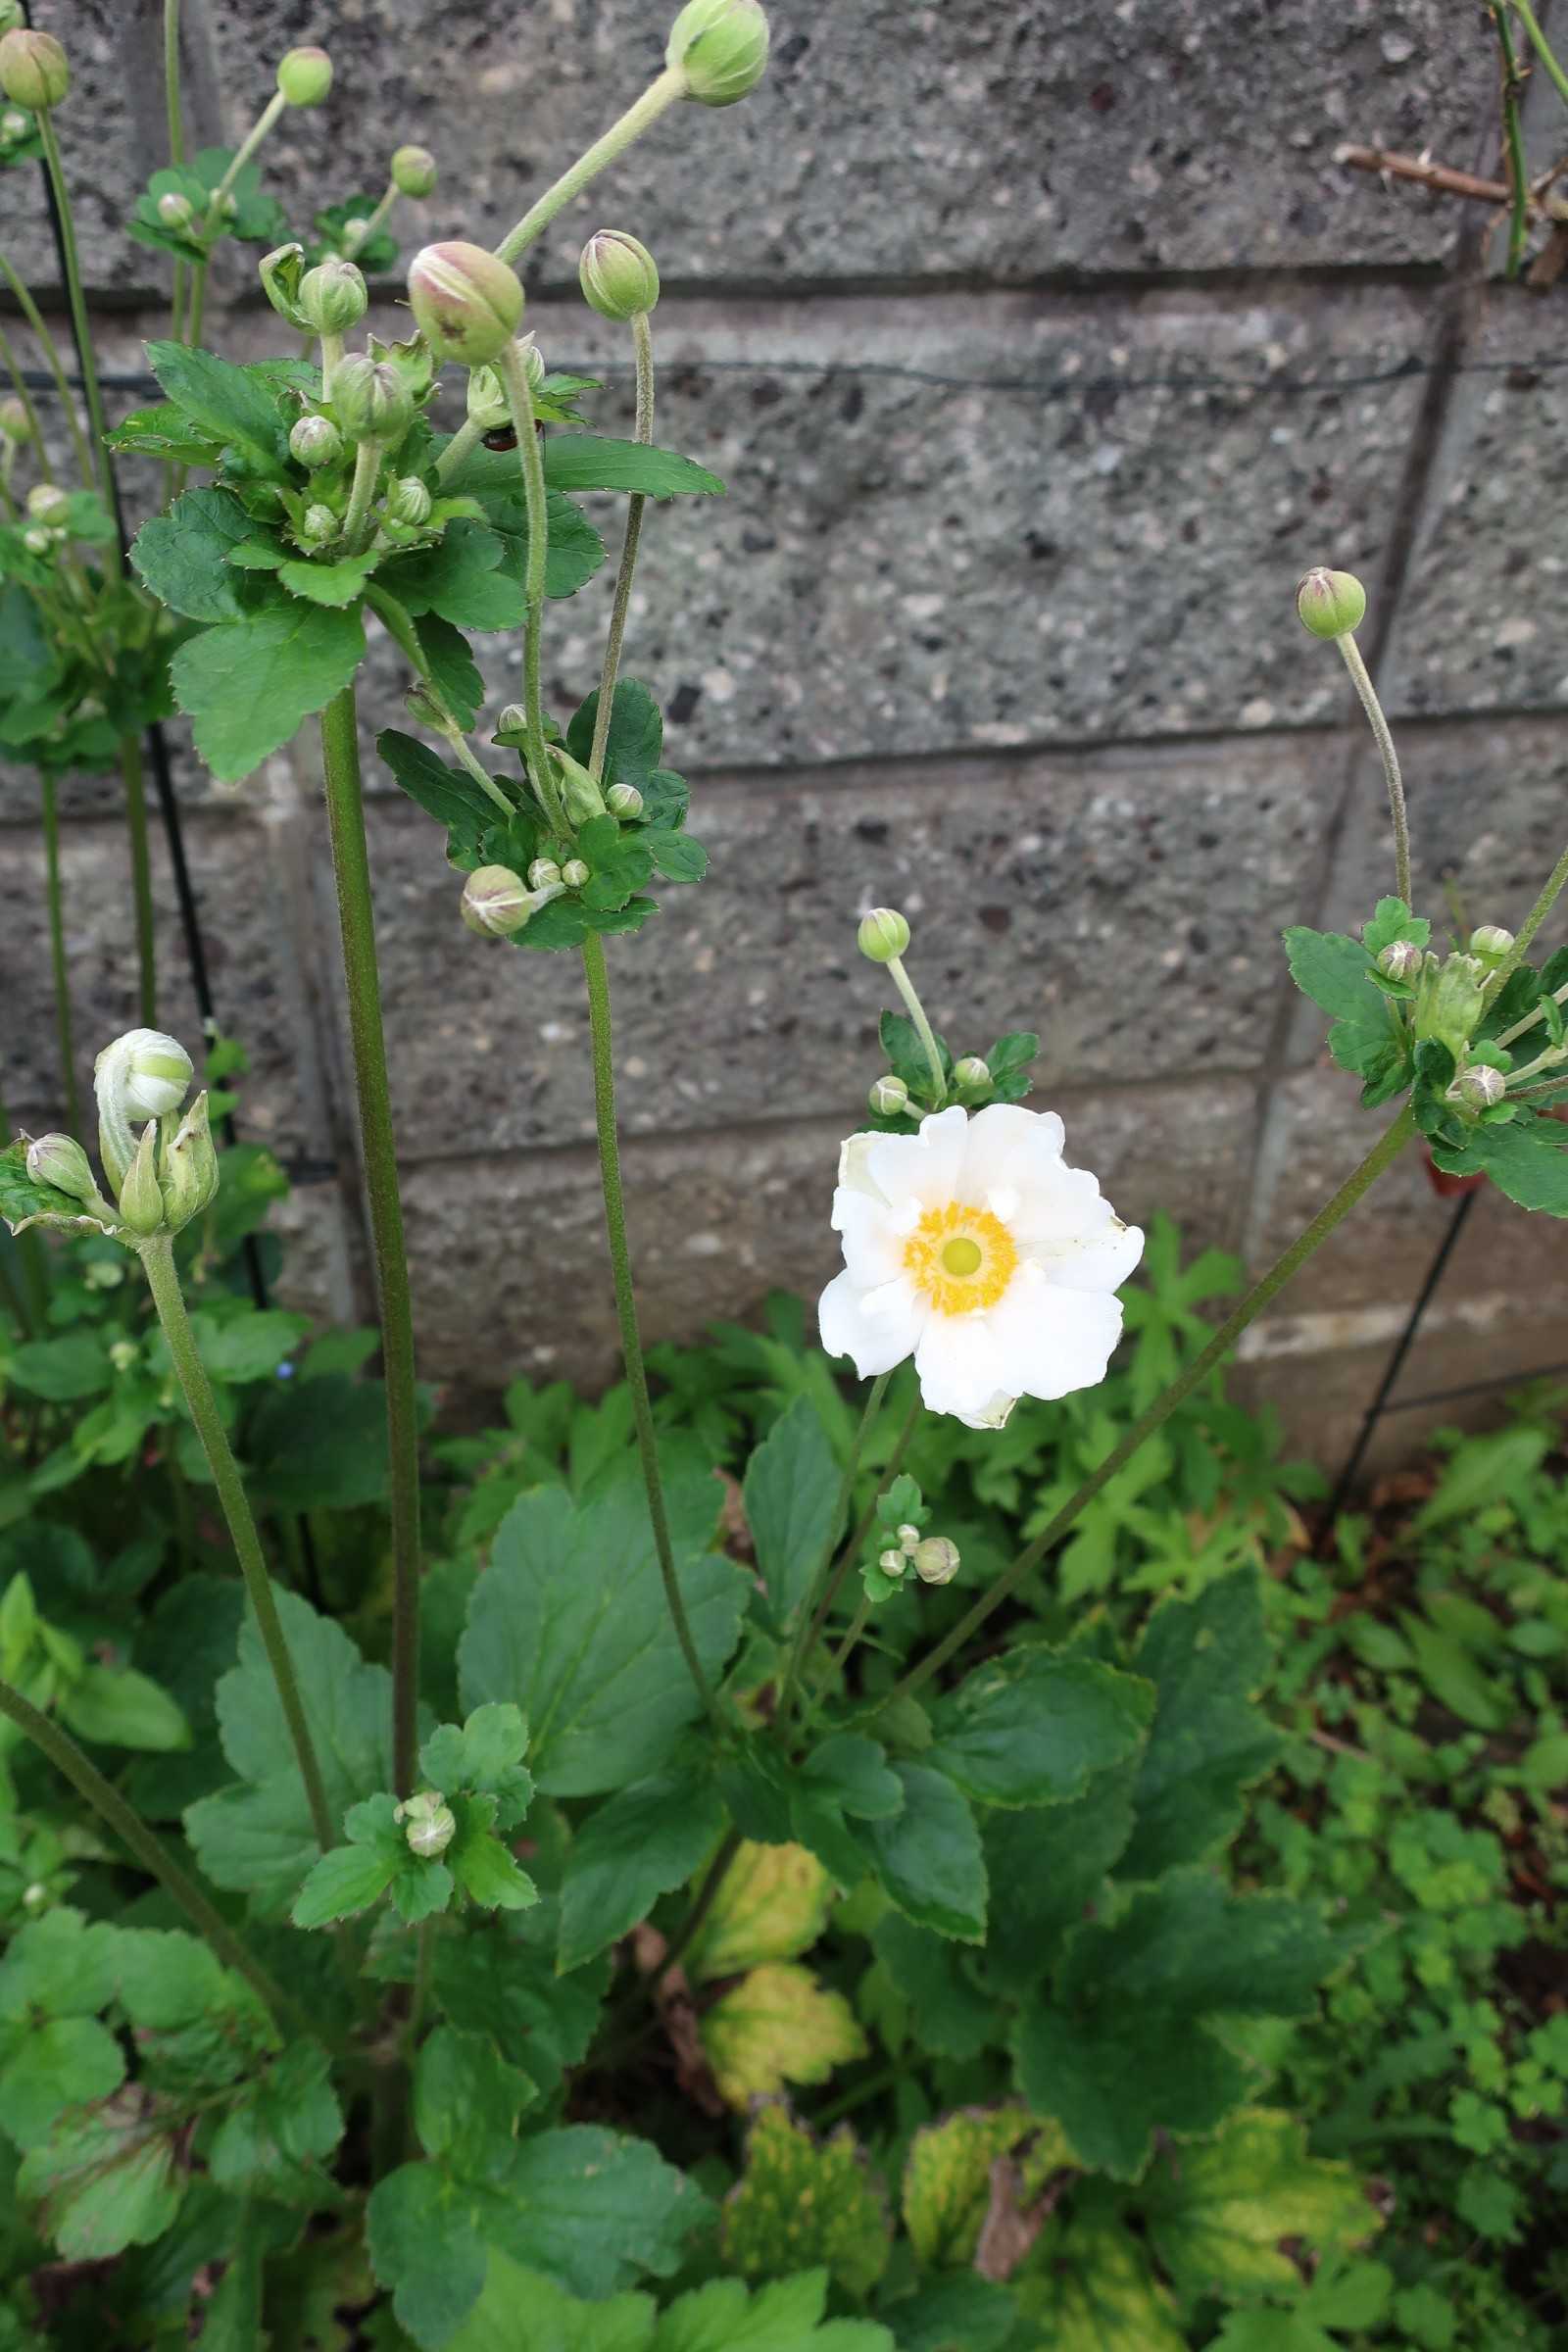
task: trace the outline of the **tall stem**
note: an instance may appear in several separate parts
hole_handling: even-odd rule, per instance
[[[530,246],[564,206],[685,93],[685,75],[677,70],[665,69],[631,107],[534,204],[495,249],[500,258],[512,264]]]
[[[1568,881],[1568,847],[1565,847],[1502,961],[1487,983],[1485,994],[1488,1001],[1495,997],[1511,973],[1522,960]],[[1540,1015],[1533,1014],[1524,1022],[1516,1025],[1498,1042],[1504,1044]]]
[[[61,403],[84,487],[91,488],[97,475],[94,461],[78,419],[76,404],[57,348],[28,288],[4,253],[0,253],[0,270],[39,348]],[[40,440],[37,445],[45,480],[53,478]],[[36,437],[36,416],[24,385],[17,386],[32,417]]]
[[[1491,11],[1500,52],[1502,113],[1510,200],[1510,218],[1506,273],[1511,278],[1518,276],[1527,237],[1530,189],[1519,104],[1522,86],[1507,15],[1507,0],[1492,0]]]
[[[567,830],[564,812],[557,809],[555,774],[544,734],[541,682],[542,631],[548,558],[548,507],[543,463],[524,356],[514,340],[507,345],[497,364],[505,383],[518,445],[528,534],[524,588],[526,606],[523,677],[526,756],[534,787],[543,807],[562,830]]]
[[[589,1003],[598,1146],[607,1231],[624,1364],[630,1393],[653,1536],[667,1604],[688,1671],[715,1729],[719,1724],[718,1710],[695,1645],[676,1573],[640,1337],[624,1212],[614,1097],[612,1021],[608,974],[602,942],[597,933],[590,933],[581,950]]]
[[[4,368],[14,393],[22,405],[27,423],[30,449],[42,482],[53,483],[55,476],[41,430],[39,416],[24,376],[10,341],[0,328],[0,367]],[[4,258],[0,256],[0,268],[6,268]]]
[[[82,1129],[74,1064],[71,996],[65,943],[60,870],[57,785],[53,771],[44,767],[39,771],[46,872],[46,897],[60,1074],[69,1134],[79,1139]]]
[[[222,200],[230,192],[237,177],[284,111],[287,103],[281,91],[276,91],[269,101],[234,154],[211,199],[206,220],[210,225],[219,220]]]
[[[293,1663],[285,1642],[259,1535],[187,1316],[173,1255],[172,1236],[159,1234],[140,1245],[140,1254],[176,1375],[215,1483],[277,1690],[306,1793],[316,1837],[323,1851],[337,1841],[336,1830],[300,1696]]]
[[[1529,0],[1512,0],[1528,36],[1548,75],[1564,102],[1568,105],[1568,76],[1548,45]]]
[[[69,300],[93,444],[93,470],[107,508],[114,514],[115,500],[106,438],[108,429],[84,296],[69,192],[52,117],[49,109],[43,109],[35,117],[46,168],[55,196]],[[117,575],[123,567],[118,534],[105,545],[105,563]]]
[[[484,427],[478,420],[466,416],[437,458],[435,467],[438,485],[445,485],[481,441]]]
[[[380,444],[373,440],[364,440],[357,448],[349,504],[344,516],[341,535],[345,554],[351,557],[363,551],[363,543],[368,535],[366,527],[374,491],[379,478],[382,453]]]
[[[413,1792],[417,1732],[420,1546],[417,1421],[413,1322],[382,1017],[359,757],[355,693],[352,684],[327,705],[320,718],[326,807],[336,887],[344,972],[380,1315],[389,1431],[391,1526],[394,1563],[393,1670],[393,1749],[396,1792],[403,1797]]]
[[[893,1378],[890,1371],[877,1376],[872,1383],[851,1442],[830,1521],[827,1540],[803,1597],[797,1630],[778,1689],[773,1720],[781,1733],[786,1727],[802,1666],[816,1629],[815,1612],[831,1569],[836,1546],[849,1512],[865,1442]]]
[[[95,1810],[137,1860],[156,1878],[227,1968],[246,1979],[276,2022],[299,2014],[282,1986],[245,1947],[198,1886],[174,1859],[163,1842],[62,1728],[4,1681],[0,1681],[0,1712],[27,1737]]]
[[[1411,901],[1411,873],[1408,826],[1400,769],[1393,738],[1370,676],[1352,634],[1347,632],[1336,640],[1368,719],[1380,753],[1388,792],[1394,835],[1396,895],[1408,906]]]
[[[139,1019],[143,1027],[156,1027],[156,959],[155,921],[152,896],[149,838],[141,750],[137,736],[129,734],[122,738],[119,749],[130,857],[138,975]]]
[[[803,1662],[825,1630],[844,1585],[861,1552],[875,1519],[880,1498],[901,1472],[924,1404],[917,1387],[899,1436],[874,1493],[846,1543],[810,1621],[803,1652]],[[779,1717],[781,1732],[789,1728]]]
[[[163,25],[168,144],[171,163],[177,167],[184,162],[184,144],[180,81],[179,35],[180,0],[165,0]]]
[[[16,1247],[25,1298],[15,1295],[17,1307],[26,1338],[39,1337],[46,1326],[49,1298],[49,1272],[41,1233],[34,1227],[29,1227],[16,1237]],[[0,1135],[8,1139],[15,1133],[4,1102],[0,1099]]]
[[[625,532],[612,610],[611,623],[602,669],[589,767],[596,780],[602,777],[615,686],[621,656],[646,501],[644,494],[632,494],[628,500]],[[645,311],[632,320],[636,365],[636,441],[644,446],[652,443],[655,394],[653,351],[650,317]]]
[[[935,1102],[940,1107],[946,1093],[946,1075],[934,1033],[901,957],[895,956],[888,959],[886,967],[896,986],[912,1021],[932,1073]]]
[[[1224,1360],[1243,1332],[1297,1272],[1397,1155],[1414,1131],[1414,1115],[1408,1104],[1326,1205],[1246,1297],[1188,1368],[1157,1397],[1085,1482],[957,1624],[875,1704],[874,1713],[918,1689],[962,1647],[1069,1529],[1082,1511],[1184,1400]]]

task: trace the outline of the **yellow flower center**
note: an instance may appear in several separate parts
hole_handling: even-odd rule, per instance
[[[940,1314],[960,1315],[995,1305],[1005,1293],[1018,1262],[1016,1248],[1005,1226],[991,1211],[956,1200],[926,1211],[905,1244],[904,1264],[914,1285]]]

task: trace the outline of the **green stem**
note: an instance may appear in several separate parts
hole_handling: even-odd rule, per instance
[[[185,325],[185,341],[188,348],[194,349],[199,347],[201,337],[210,263],[206,258],[192,266],[188,308]]]
[[[1501,100],[1510,194],[1510,219],[1506,274],[1510,279],[1518,276],[1528,233],[1529,181],[1519,107],[1522,86],[1513,43],[1506,17],[1506,0],[1492,0],[1492,15],[1501,54]]]
[[[1568,881],[1568,847],[1565,847],[1502,961],[1488,981],[1484,994],[1485,1002],[1491,1002],[1498,994],[1508,977],[1523,959]],[[1508,1031],[1499,1043],[1504,1044],[1540,1016],[1534,1014]]]
[[[775,1727],[781,1737],[787,1726],[803,1662],[818,1627],[815,1611],[833,1562],[835,1548],[850,1509],[866,1439],[882,1404],[893,1375],[891,1371],[877,1376],[869,1389],[845,1462],[824,1546],[803,1597],[797,1630],[778,1688],[774,1713]]]
[[[371,503],[380,474],[382,455],[381,445],[373,440],[364,440],[357,447],[349,506],[345,514],[341,533],[345,553],[351,557],[362,552],[368,533],[367,526]]]
[[[215,1482],[275,1685],[305,1789],[317,1839],[324,1852],[338,1840],[299,1690],[293,1663],[284,1638],[259,1535],[186,1312],[170,1234],[159,1233],[139,1245],[139,1251],[177,1378]]]
[[[319,336],[319,360],[321,378],[321,396],[323,401],[330,400],[334,373],[345,355],[345,338],[343,334],[326,332]]]
[[[711,1907],[729,1868],[743,1841],[741,1832],[732,1828],[725,1835],[709,1866],[694,1900],[670,1940],[655,1974],[656,1981],[683,1957]]]
[[[508,343],[497,364],[506,387],[518,445],[528,535],[524,587],[526,601],[523,680],[526,757],[535,791],[551,821],[565,833],[570,830],[560,803],[544,731],[541,684],[541,652],[548,554],[548,508],[543,460],[523,353],[515,340]]]
[[[395,182],[390,182],[369,216],[366,217],[358,236],[351,243],[345,238],[344,253],[346,259],[353,260],[371,239],[387,219],[400,193]]]
[[[1241,1335],[1304,1263],[1400,1152],[1414,1131],[1414,1112],[1406,1104],[1378,1143],[1298,1239],[1264,1274],[1184,1372],[1161,1394],[1007,1569],[930,1652],[915,1664],[870,1711],[876,1713],[918,1689],[968,1642],[990,1616],[1055,1545],[1084,1509],[1180,1404],[1222,1363]]]
[[[39,771],[42,825],[45,851],[47,914],[55,1006],[57,1046],[68,1132],[78,1139],[82,1131],[74,1063],[71,997],[65,942],[60,870],[57,785],[53,772],[45,767]]]
[[[900,1474],[924,1404],[917,1387],[904,1423],[875,1491],[846,1544],[810,1622],[803,1653],[803,1663],[829,1621],[847,1578],[857,1564],[876,1517],[877,1507],[884,1494]]]
[[[628,500],[625,532],[613,597],[610,629],[602,669],[589,767],[596,780],[602,777],[617,674],[620,662],[646,501],[643,494],[632,494]],[[639,313],[632,321],[636,363],[636,442],[646,445],[652,444],[655,389],[651,322],[648,313]]]
[[[1519,1037],[1541,1022],[1544,1018],[1542,1006],[1538,1006],[1498,1036],[1494,1043],[1500,1048],[1507,1048]],[[1568,1004],[1568,983],[1562,988],[1555,992],[1553,1001],[1560,1004]]]
[[[932,1073],[935,1105],[940,1107],[945,1098],[947,1082],[940,1052],[933,1031],[901,957],[895,956],[888,959],[886,967],[896,986],[912,1021]]]
[[[122,738],[119,749],[130,854],[138,977],[139,1019],[144,1027],[156,1028],[156,948],[149,839],[142,758],[138,739],[132,734]]]
[[[394,1561],[393,1683],[393,1741],[395,1791],[402,1798],[413,1791],[417,1737],[420,1551],[417,1416],[413,1322],[382,1017],[359,758],[355,691],[351,683],[327,705],[320,717],[326,806],[337,895],[343,962],[378,1295],[389,1429],[391,1524]]]
[[[665,69],[631,107],[534,204],[495,249],[500,259],[514,264],[564,206],[670,107],[685,95],[685,75],[677,70]]]
[[[56,477],[42,437],[38,414],[13,347],[0,328],[0,362],[24,412],[30,437],[28,445],[42,481],[52,483]],[[10,269],[0,256],[0,268]]]
[[[1512,0],[1528,36],[1548,75],[1564,102],[1568,105],[1568,77],[1546,41],[1529,0]]]
[[[163,25],[168,141],[172,166],[180,166],[184,160],[184,143],[180,84],[179,36],[180,0],[165,0]]]
[[[65,373],[59,351],[26,286],[5,255],[0,252],[0,270],[38,345],[59,398],[84,487],[91,489],[96,478],[96,467],[79,420],[74,395]],[[53,479],[40,441],[36,443],[45,479]],[[23,385],[19,389],[36,424],[36,415]]]
[[[668,1608],[688,1671],[716,1731],[721,1719],[696,1647],[676,1573],[640,1337],[624,1212],[614,1097],[612,1021],[608,972],[601,936],[591,932],[580,950],[588,993],[598,1147],[607,1232],[621,1342],[654,1541]]]
[[[1408,906],[1412,897],[1409,839],[1405,803],[1398,760],[1391,732],[1366,665],[1352,634],[1348,632],[1336,640],[1370,724],[1382,760],[1393,821],[1396,895]]]
[[[275,2021],[299,2014],[284,1989],[239,1940],[199,1886],[176,1862],[162,1841],[62,1728],[38,1710],[9,1684],[0,1680],[0,1710],[32,1741],[161,1885],[210,1944],[221,1962],[250,1984]]]
[[[51,111],[45,108],[34,117],[44,151],[45,167],[54,192],[66,282],[93,445],[93,470],[109,513],[116,511],[107,440],[108,430],[81,276],[69,192]],[[123,565],[118,536],[106,543],[104,557],[107,568],[118,576]]]
[[[482,439],[484,427],[474,418],[466,418],[436,460],[435,471],[439,485],[445,485]]]
[[[236,178],[285,110],[287,102],[281,91],[276,91],[269,101],[232,158],[209,204],[206,223],[211,226],[218,221],[222,201],[230,192]]]
[[[848,1629],[837,1650],[830,1657],[827,1680],[832,1681],[842,1674],[850,1655],[863,1632],[871,1614],[869,1598],[862,1595]]]
[[[14,1240],[26,1297],[17,1298],[20,1319],[27,1338],[37,1338],[46,1327],[49,1297],[48,1265],[41,1235],[37,1229],[29,1227]],[[0,1137],[9,1142],[15,1133],[5,1102],[0,1099]],[[0,1233],[0,1243],[10,1237]]]
[[[445,735],[445,739],[461,763],[496,806],[503,815],[510,820],[517,812],[513,804],[473,751],[462,729],[455,724]]]

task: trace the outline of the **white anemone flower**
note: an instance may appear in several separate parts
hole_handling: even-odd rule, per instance
[[[977,1428],[1002,1427],[1021,1395],[1051,1400],[1102,1381],[1123,1325],[1117,1290],[1140,1261],[1145,1236],[1116,1217],[1093,1174],[1064,1163],[1062,1119],[1010,1104],[990,1104],[972,1116],[956,1105],[923,1118],[917,1135],[856,1134],[843,1145],[831,1222],[843,1239],[845,1269],[827,1286],[818,1304],[820,1337],[829,1354],[850,1356],[862,1379],[887,1372],[912,1354],[924,1404]]]

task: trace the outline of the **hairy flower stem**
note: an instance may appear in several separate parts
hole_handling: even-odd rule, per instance
[[[1546,41],[1530,0],[1511,0],[1544,70],[1564,102],[1568,105],[1568,76]]]
[[[230,193],[237,177],[285,110],[287,102],[281,91],[276,91],[269,101],[231,159],[209,204],[207,216],[208,226],[219,221],[223,199]]]
[[[841,1675],[870,1617],[870,1601],[862,1595],[850,1625],[839,1646],[829,1659],[828,1680],[833,1681]]]
[[[1240,1336],[1305,1262],[1401,1151],[1415,1130],[1413,1110],[1406,1104],[1379,1142],[1297,1240],[1265,1273],[1185,1371],[1156,1398],[1093,1473],[958,1623],[867,1711],[872,1715],[917,1690],[962,1648],[1001,1604],[1060,1541],[1084,1509],[1169,1416],[1226,1357]]]
[[[1502,116],[1510,203],[1510,217],[1506,269],[1508,278],[1518,277],[1527,241],[1530,186],[1519,103],[1523,86],[1507,18],[1507,0],[1490,0],[1490,10],[1499,48]]]
[[[263,1547],[186,1312],[170,1234],[160,1233],[139,1245],[139,1252],[177,1378],[215,1482],[297,1758],[317,1838],[323,1851],[336,1842],[336,1831],[300,1695],[293,1663],[284,1638]]]
[[[1362,656],[1352,634],[1348,632],[1336,640],[1372,730],[1381,757],[1389,798],[1394,837],[1396,894],[1408,906],[1411,896],[1411,873],[1408,824],[1399,763],[1389,726]]]
[[[602,668],[589,767],[596,780],[602,776],[646,502],[642,493],[628,497],[625,532],[613,597],[611,623]],[[636,441],[643,445],[652,444],[655,391],[651,322],[648,313],[640,313],[632,320],[636,366]]]
[[[901,1473],[924,1405],[917,1387],[907,1413],[873,1494],[846,1544],[810,1622],[803,1653],[803,1660],[822,1636],[846,1581],[859,1558],[874,1522],[880,1499]],[[808,1705],[808,1721],[811,1711]]]
[[[36,1745],[172,1897],[223,1963],[251,1984],[276,2023],[292,2016],[302,2030],[311,2030],[282,1986],[240,1941],[199,1886],[180,1866],[153,1831],[61,1727],[35,1707],[8,1683],[0,1680],[0,1712]]]
[[[876,1376],[869,1389],[846,1458],[823,1550],[803,1596],[797,1630],[778,1688],[774,1713],[774,1730],[781,1739],[786,1734],[803,1663],[821,1623],[815,1614],[833,1564],[835,1548],[852,1506],[854,1490],[867,1437],[881,1407],[893,1375],[889,1372]]]
[[[932,1074],[935,1105],[940,1107],[945,1098],[947,1083],[941,1055],[930,1024],[901,957],[893,956],[887,960],[886,967],[898,990],[915,1029]]]
[[[119,750],[130,858],[137,959],[139,1019],[144,1027],[156,1028],[156,948],[147,813],[141,750],[137,737],[129,733],[121,739]]]
[[[364,440],[357,447],[349,503],[343,521],[341,535],[345,555],[351,557],[362,553],[369,535],[368,527],[370,506],[380,474],[382,455],[381,445],[373,440]]]
[[[438,485],[444,486],[482,440],[484,426],[470,416],[460,425],[436,460],[435,470]]]
[[[90,489],[96,479],[93,459],[80,425],[76,404],[57,347],[25,284],[4,253],[0,251],[0,273],[5,279],[40,350],[62,407],[83,486]],[[32,448],[45,480],[55,479],[38,428],[37,415],[26,388],[7,355],[8,370],[28,414],[33,433]]]
[[[564,206],[669,108],[685,96],[686,78],[679,70],[666,69],[602,137],[592,145],[536,202],[494,250],[502,260],[514,264]]]
[[[589,1004],[597,1134],[607,1234],[621,1342],[655,1546],[668,1609],[688,1671],[715,1730],[722,1726],[718,1708],[698,1653],[676,1573],[640,1337],[624,1211],[614,1096],[612,1018],[608,972],[602,940],[591,932],[581,949]]]
[[[1506,956],[1486,984],[1483,1001],[1489,1003],[1494,999],[1512,972],[1522,961],[1568,881],[1568,848],[1565,848],[1539,895]],[[1509,1030],[1497,1043],[1504,1045],[1541,1016],[1537,1011]]]
[[[43,159],[55,198],[66,285],[92,439],[93,474],[111,514],[116,509],[106,437],[108,429],[83,289],[70,197],[51,111],[45,107],[34,118],[43,150]],[[104,544],[105,566],[118,577],[123,569],[123,559],[117,534]]]
[[[359,757],[355,693],[352,683],[327,705],[320,717],[325,798],[336,888],[343,962],[379,1306],[389,1434],[390,1506],[394,1567],[393,1646],[393,1748],[395,1792],[402,1798],[413,1790],[417,1740],[420,1543],[417,1424],[413,1323],[382,1017]]]
[[[68,1133],[76,1138],[83,1133],[74,1064],[71,998],[65,943],[60,872],[57,780],[49,768],[39,769],[42,825],[45,851],[46,896],[58,1054]]]
[[[523,486],[528,537],[524,589],[526,603],[523,679],[526,758],[534,788],[552,824],[564,834],[570,831],[557,789],[544,730],[541,684],[541,650],[548,555],[548,509],[543,461],[523,352],[515,340],[507,344],[497,364],[506,388],[516,436]]]
[[[180,0],[164,0],[163,28],[163,46],[168,140],[171,164],[177,167],[184,162],[184,142],[181,98],[179,37]]]

